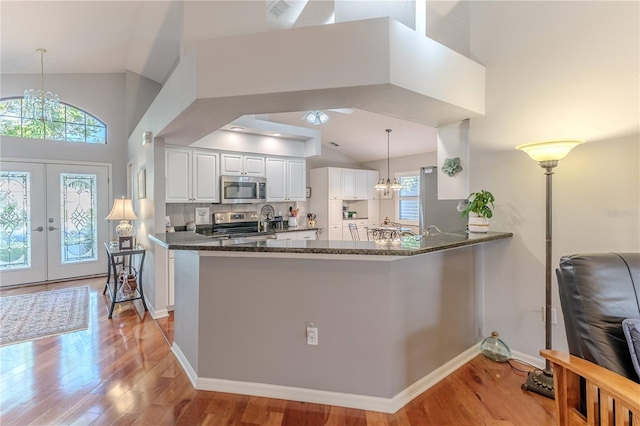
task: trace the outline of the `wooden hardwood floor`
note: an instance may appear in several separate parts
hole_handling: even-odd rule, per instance
[[[553,401],[521,390],[524,376],[513,371],[508,364],[498,364],[479,356],[424,393],[393,415],[324,405],[194,390],[171,352],[170,347],[159,327],[137,302],[117,305],[112,320],[107,319],[107,298],[101,294],[105,278],[99,278],[2,291],[2,296],[89,284],[91,288],[91,318],[88,330],[0,348],[0,421],[1,425],[208,425],[449,425],[555,425]],[[172,322],[164,320],[163,328],[172,336]]]

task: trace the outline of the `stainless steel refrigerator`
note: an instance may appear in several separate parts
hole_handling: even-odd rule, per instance
[[[460,214],[457,210],[458,200],[437,200],[437,193],[438,188],[437,181],[437,166],[427,166],[420,169],[420,204],[419,219],[420,225],[424,230],[430,225],[435,225],[443,232],[457,231],[466,229],[467,219]]]

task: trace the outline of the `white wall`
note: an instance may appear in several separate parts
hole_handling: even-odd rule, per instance
[[[3,158],[24,158],[31,159],[99,162],[112,164],[113,182],[113,197],[126,196],[126,184],[127,142],[124,107],[125,103],[125,81],[124,74],[46,74],[45,79],[45,89],[60,95],[61,101],[87,111],[107,124],[107,145],[101,145],[0,136],[1,145],[0,154]],[[2,83],[0,97],[24,96],[24,89],[40,88],[40,75],[36,74],[18,75],[6,74],[1,76]]]
[[[491,228],[515,233],[509,244],[485,245],[485,289],[486,335],[494,329],[512,349],[536,356],[544,344],[544,326],[540,307],[544,305],[545,257],[545,177],[541,168],[524,153],[512,148],[522,143],[567,137],[584,137],[588,142],[574,149],[556,168],[553,180],[553,264],[557,266],[560,256],[583,252],[640,251],[640,228],[638,214],[640,198],[638,110],[639,6],[637,2],[472,2],[471,52],[474,58],[487,66],[486,116],[470,120],[471,167],[470,190],[488,189],[496,196],[496,210]],[[554,272],[553,281],[553,303],[558,309],[558,325],[553,326],[553,347],[566,351],[567,345]]]
[[[125,73],[126,107],[126,136],[129,137],[134,129],[161,88],[160,84],[133,72],[127,70]]]
[[[308,157],[306,162],[307,170],[307,177],[306,175],[307,185],[310,181],[310,175],[309,173],[311,169],[325,167],[333,167],[352,168],[356,169],[367,168],[366,166],[343,154],[336,149],[323,145],[322,148],[321,155],[319,156]]]

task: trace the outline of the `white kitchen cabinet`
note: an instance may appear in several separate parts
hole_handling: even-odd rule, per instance
[[[298,231],[280,232],[276,233],[276,239],[281,240],[317,240],[317,232],[314,230],[305,230],[303,231]]]
[[[365,200],[369,199],[369,175],[371,171],[367,170],[351,169],[342,169],[342,177],[343,181],[342,190],[342,200]],[[374,187],[376,183],[372,183]]]
[[[314,230],[307,230],[305,231],[299,231],[297,232],[297,236],[299,240],[316,240],[317,238],[317,232]]]
[[[341,237],[343,237],[342,233],[343,233],[341,224],[340,226],[336,225],[337,226],[331,226],[329,227],[328,238],[330,241],[338,241],[344,239]]]
[[[339,168],[333,167],[323,167],[310,170],[310,182],[312,190],[308,211],[316,214],[317,226],[325,230],[318,239],[343,240],[343,203],[354,208],[362,218],[374,217],[377,222],[379,205],[377,200],[369,200],[369,187],[373,188],[377,181],[378,171]],[[343,179],[348,180],[352,179],[354,192],[353,199],[342,198],[344,188]],[[366,220],[359,225],[359,233],[361,240],[366,240],[366,233],[364,229],[369,224]],[[351,187],[347,185],[347,191]]]
[[[356,170],[352,169],[342,169],[342,199],[347,200],[351,200],[355,199],[356,195]]]
[[[192,193],[194,202],[209,202],[214,203],[220,201],[219,196],[219,187],[218,154],[205,151],[193,150],[193,189]]]
[[[359,219],[355,220],[343,221],[343,228],[342,239],[348,241],[353,240],[351,233],[349,229],[349,224],[352,223],[357,226],[359,239],[362,241],[366,241],[367,239],[366,229],[369,225],[369,221],[366,219]]]
[[[193,177],[192,170],[192,149],[166,148],[165,153],[166,200],[166,202],[192,202],[192,181]]]
[[[276,239],[279,240],[293,240],[297,239],[295,234],[297,234],[297,232],[291,231],[287,232],[277,232],[276,235]]]
[[[267,202],[298,201],[306,201],[306,161],[302,159],[291,159],[279,157],[266,157],[266,164],[267,192]]]
[[[368,199],[368,177],[369,171],[365,170],[355,170],[355,200],[364,200]]]
[[[329,200],[329,207],[328,224],[331,228],[331,226],[342,226],[343,224],[342,200]]]
[[[174,274],[175,268],[175,257],[174,250],[168,250],[168,259],[167,278],[168,288],[167,301],[167,305],[171,311],[174,305],[175,296],[175,278]]]
[[[379,179],[379,172],[375,170],[367,170],[367,199],[372,200],[379,200],[379,191],[375,189],[375,185],[376,185]]]
[[[186,203],[201,202],[214,203],[219,202],[219,187],[218,154],[207,150],[196,150],[192,149],[167,147],[165,151],[166,203]]]
[[[328,199],[336,200],[337,199],[342,200],[343,196],[342,194],[343,186],[343,169],[330,167],[328,170]]]
[[[265,177],[265,157],[261,156],[232,153],[220,153],[221,171],[221,175],[235,175],[250,176]]]
[[[287,187],[288,201],[306,201],[306,160],[300,159],[287,159],[286,163],[287,177]]]

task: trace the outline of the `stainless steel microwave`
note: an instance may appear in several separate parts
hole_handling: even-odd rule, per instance
[[[266,202],[266,179],[262,177],[238,176],[227,176],[221,176],[221,204],[245,204],[262,203]]]

